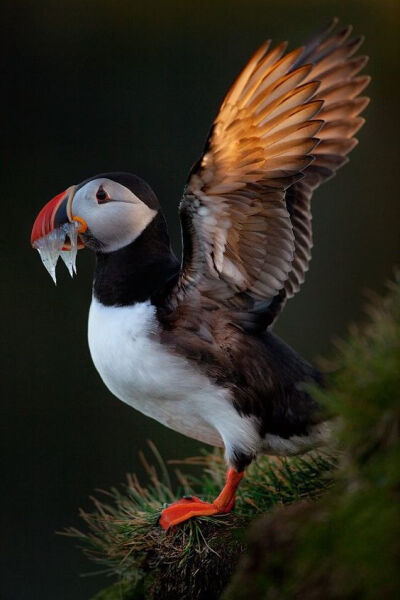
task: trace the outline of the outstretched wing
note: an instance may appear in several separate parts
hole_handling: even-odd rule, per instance
[[[319,80],[321,84],[315,97],[324,101],[323,106],[317,117],[324,122],[318,134],[319,143],[313,152],[314,160],[305,170],[303,179],[291,186],[286,193],[286,202],[292,223],[295,241],[294,259],[291,270],[283,288],[268,309],[267,321],[271,322],[278,316],[286,301],[296,293],[304,281],[311,257],[312,241],[311,200],[314,190],[334,175],[339,168],[348,162],[347,154],[359,143],[354,136],[366,120],[359,116],[369,102],[368,97],[359,97],[360,92],[365,88],[369,81],[369,77],[357,75],[367,62],[367,56],[353,57],[363,42],[363,37],[349,39],[352,31],[351,25],[334,33],[337,22],[336,18],[328,28],[310,41],[299,59],[297,67],[310,62],[314,65],[311,75]]]
[[[310,256],[311,240],[310,198],[313,190],[342,164],[345,156],[355,143],[351,136],[363,122],[356,117],[365,105],[365,100],[355,99],[369,81],[367,77],[355,77],[365,63],[365,58],[350,59],[358,45],[358,41],[345,42],[350,28],[337,33],[331,33],[335,22],[330,29],[316,37],[306,46],[285,54],[285,42],[270,50],[268,42],[256,52],[227,95],[215,120],[202,157],[190,174],[180,207],[184,244],[184,256],[180,278],[173,299],[180,304],[195,293],[228,307],[237,323],[243,326],[266,326],[272,321],[285,300],[297,290],[304,276]]]

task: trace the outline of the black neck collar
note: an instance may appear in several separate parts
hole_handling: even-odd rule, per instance
[[[97,262],[94,277],[93,294],[101,304],[108,306],[124,306],[146,301],[150,299],[154,304],[159,304],[168,292],[175,281],[179,271],[179,263],[171,249],[165,221],[163,216],[159,211],[152,221],[137,239],[127,246],[111,253],[97,253]]]

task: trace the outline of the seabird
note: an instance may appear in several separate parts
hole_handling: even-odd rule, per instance
[[[355,56],[363,38],[351,38],[351,27],[338,29],[336,20],[304,46],[288,52],[286,42],[273,46],[267,41],[252,57],[228,93],[214,121],[202,155],[189,174],[179,209],[183,241],[183,258],[180,264],[171,249],[166,222],[155,194],[145,180],[128,173],[101,173],[57,195],[41,210],[34,223],[31,240],[54,279],[57,259],[60,254],[73,274],[77,248],[92,248],[97,257],[88,327],[89,348],[95,366],[108,389],[122,401],[180,433],[224,449],[228,468],[226,483],[220,495],[211,504],[195,497],[180,500],[163,509],[160,522],[164,530],[194,516],[227,513],[234,507],[235,494],[246,467],[258,454],[291,455],[322,445],[329,429],[324,413],[307,390],[307,383],[321,384],[322,374],[270,331],[286,302],[299,290],[309,265],[312,244],[311,199],[314,190],[338,171],[358,141],[353,137],[365,121],[359,116],[369,101],[360,95],[370,80],[359,73],[368,60],[363,56]]]

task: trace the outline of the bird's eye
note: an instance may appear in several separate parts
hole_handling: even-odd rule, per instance
[[[108,193],[106,192],[102,186],[100,186],[96,194],[96,198],[99,204],[105,203],[109,201],[110,201],[110,197]]]

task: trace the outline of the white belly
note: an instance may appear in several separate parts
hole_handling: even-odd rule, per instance
[[[267,435],[263,440],[259,437],[256,417],[240,416],[233,406],[228,391],[219,387],[198,370],[185,358],[176,354],[168,347],[160,343],[159,329],[154,306],[147,302],[125,307],[106,307],[93,298],[89,314],[88,338],[91,355],[96,368],[107,387],[118,398],[146,415],[183,434],[214,446],[225,446],[228,463],[238,449],[251,456],[263,452],[278,454],[295,454],[316,445],[323,432],[320,426],[316,427],[312,436],[295,436],[287,440],[274,435]]]
[[[179,432],[212,445],[223,446],[223,440],[214,423],[223,418],[221,412],[230,410],[230,404],[226,397],[226,393],[195,369],[183,358],[174,354],[159,342],[158,329],[154,306],[147,302],[125,307],[106,307],[93,298],[89,315],[88,339],[92,359],[105,384],[116,397],[150,417]],[[210,416],[210,409],[214,414]]]

